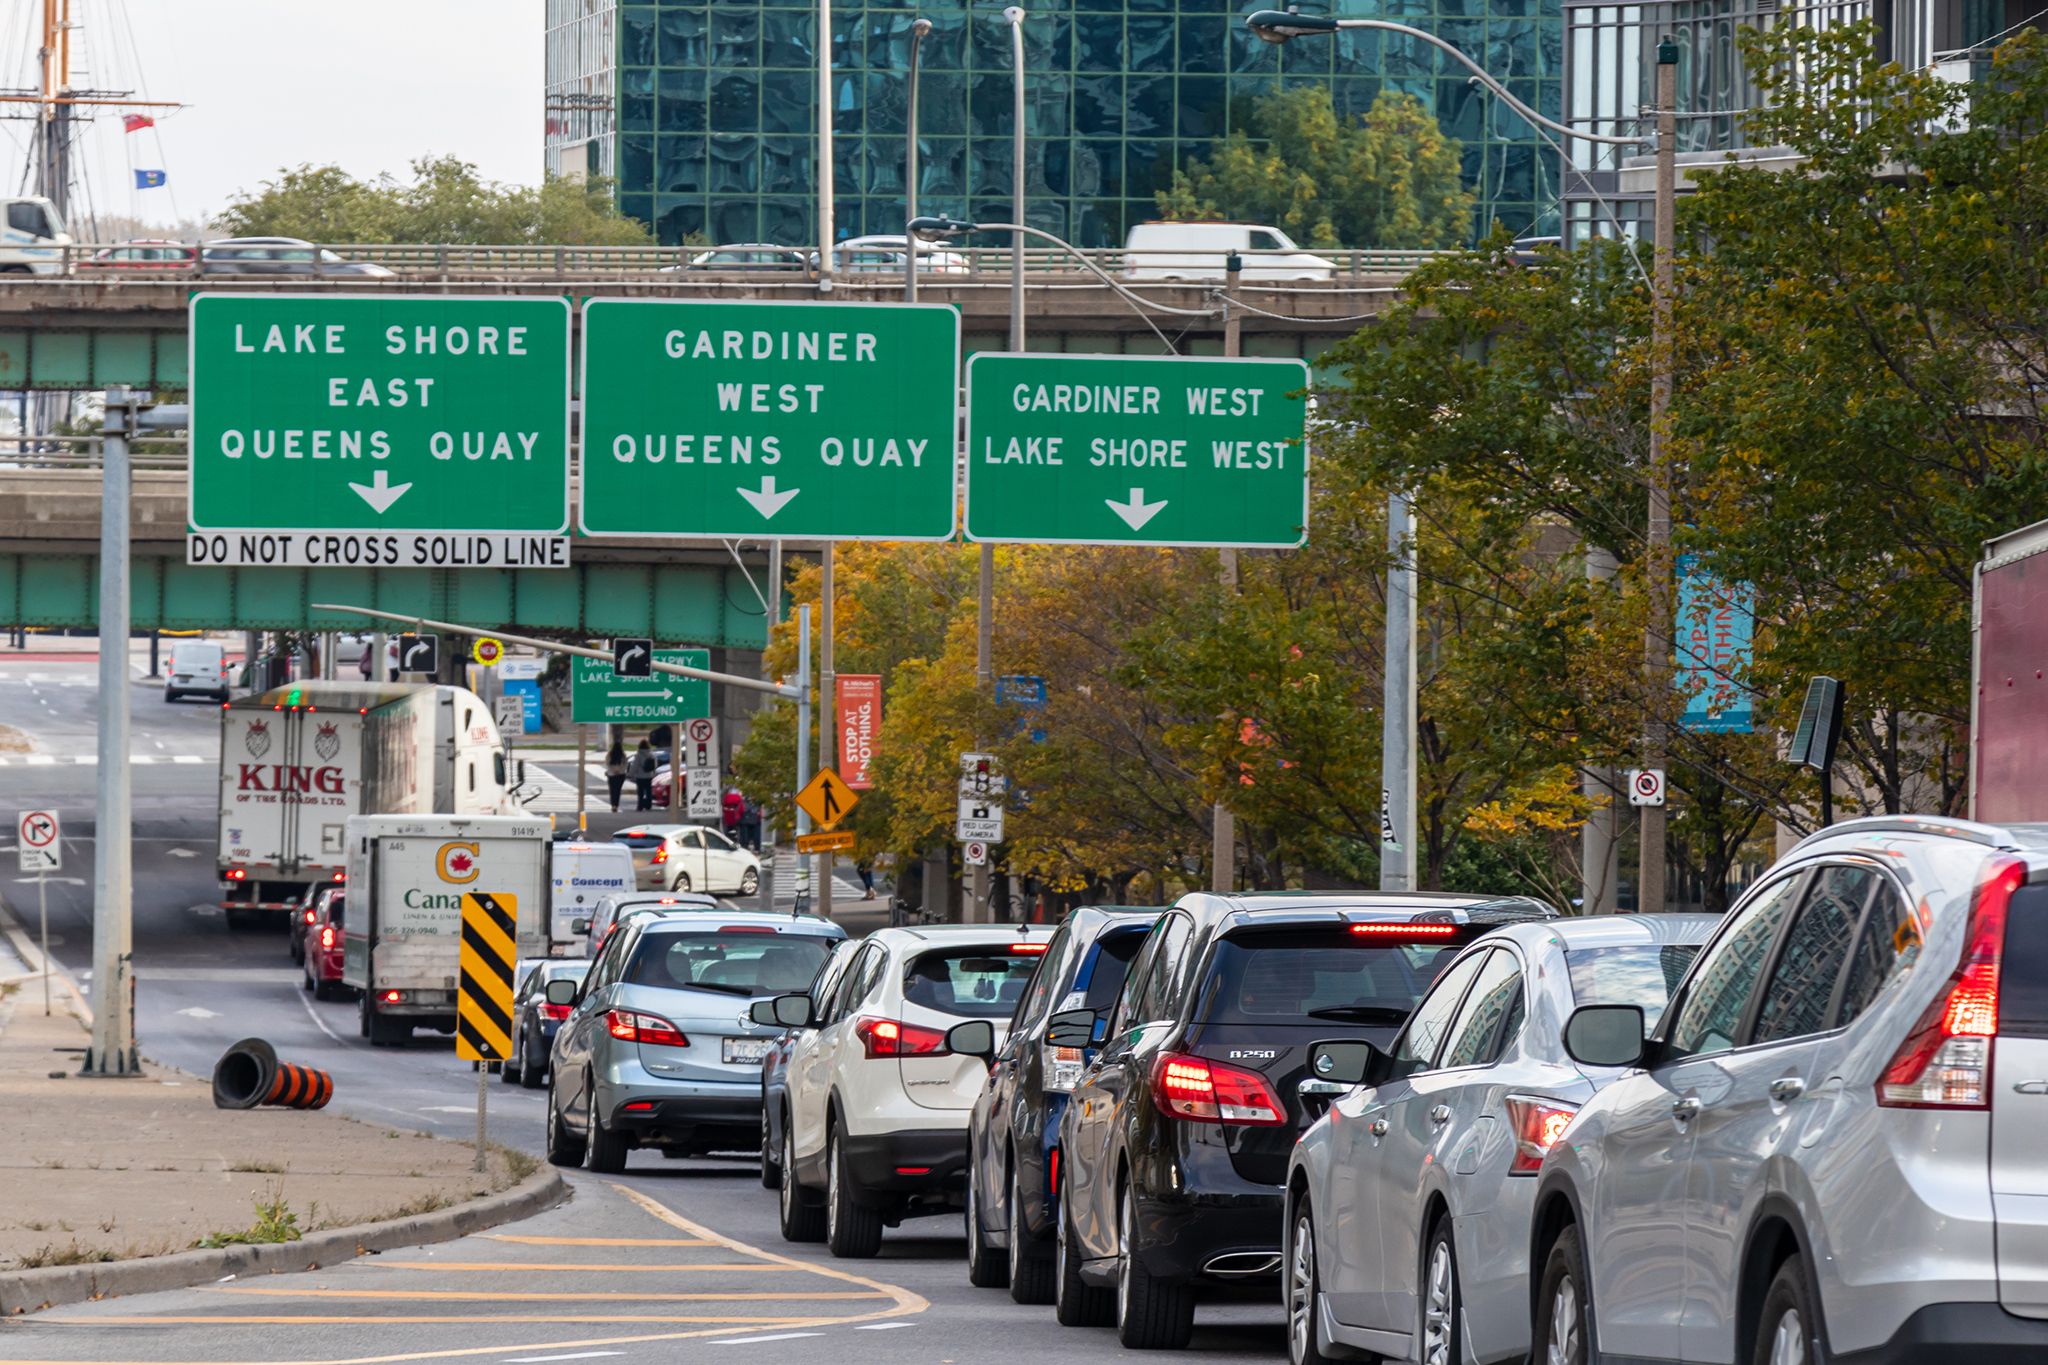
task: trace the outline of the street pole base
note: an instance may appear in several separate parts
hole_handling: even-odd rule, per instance
[[[143,1075],[137,1051],[131,1048],[124,1053],[116,1053],[110,1066],[101,1066],[90,1049],[86,1052],[84,1061],[77,1075],[83,1078],[138,1078]]]

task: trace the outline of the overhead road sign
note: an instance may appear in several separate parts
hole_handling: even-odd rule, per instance
[[[828,830],[835,826],[849,814],[860,797],[830,768],[821,768],[795,798],[796,802],[812,819],[814,823]]]
[[[853,851],[857,841],[854,831],[848,830],[838,831],[828,831],[798,836],[796,840],[798,853],[803,854]]]
[[[954,534],[958,313],[950,306],[596,299],[583,306],[584,409],[580,523],[587,534],[652,537],[943,540]]]
[[[572,665],[571,684],[572,720],[576,723],[601,724],[666,724],[710,713],[709,681],[670,674],[620,677],[613,667],[598,659],[575,656]],[[709,669],[709,650],[700,648],[653,651],[654,660],[702,669]]]
[[[562,298],[237,294],[197,294],[190,305],[191,434],[188,563],[341,567],[564,567],[568,566],[570,305]]]
[[[1308,365],[1297,359],[1062,355],[977,353],[967,366],[966,536],[975,541],[1203,547],[1294,548],[1306,539],[1308,488],[1306,428]]]
[[[18,868],[24,874],[37,874],[62,870],[61,827],[58,813],[53,810],[31,810],[22,813],[18,822]]]

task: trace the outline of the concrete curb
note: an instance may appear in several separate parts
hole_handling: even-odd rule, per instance
[[[365,1254],[452,1240],[540,1213],[567,1198],[571,1190],[556,1170],[543,1168],[509,1191],[423,1215],[318,1232],[292,1243],[234,1246],[138,1259],[0,1273],[0,1318],[57,1306],[116,1296],[179,1289],[233,1277],[298,1272],[341,1263]]]

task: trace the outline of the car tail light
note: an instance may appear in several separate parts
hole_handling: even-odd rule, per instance
[[[320,944],[323,949],[332,949],[335,941],[334,928],[330,925],[321,927],[320,938]]]
[[[1510,1169],[1512,1175],[1534,1174],[1539,1171],[1547,1153],[1561,1137],[1577,1113],[1577,1106],[1533,1097],[1508,1096],[1505,1101],[1515,1136],[1515,1147]]]
[[[303,911],[303,923],[310,925],[315,922],[317,914],[316,910],[312,908],[308,908]]]
[[[938,1030],[881,1018],[862,1018],[855,1024],[855,1032],[863,1042],[868,1060],[909,1056],[934,1056],[949,1055],[944,1033]]]
[[[1071,1092],[1078,1082],[1084,1068],[1084,1054],[1081,1048],[1041,1046],[1041,1065],[1044,1089],[1049,1092]]]
[[[1013,954],[1022,955],[1041,955],[1045,953],[1049,945],[1045,942],[1031,941],[1019,941],[1009,945],[1008,951]]]
[[[720,927],[718,932],[725,933],[774,935],[778,932],[774,927],[760,925],[727,925]]]
[[[1153,1070],[1153,1093],[1157,1107],[1170,1116],[1198,1121],[1251,1126],[1271,1126],[1287,1122],[1287,1113],[1264,1077],[1259,1073],[1215,1063],[1201,1057],[1167,1052],[1159,1057]]]
[[[334,883],[345,883],[346,879],[346,872],[345,871],[336,871],[331,878]]]
[[[1459,925],[1437,922],[1422,923],[1394,921],[1354,923],[1349,926],[1349,931],[1354,937],[1379,941],[1439,941],[1451,939],[1459,933]]]
[[[895,1174],[905,1176],[919,1176],[930,1175],[931,1167],[907,1166],[898,1166],[894,1168]]]
[[[613,1009],[606,1012],[607,1029],[612,1038],[644,1044],[681,1047],[688,1046],[688,1039],[674,1024],[659,1016],[642,1011]]]
[[[1989,1108],[1993,1044],[1999,1025],[1999,976],[2007,916],[2012,895],[2026,881],[2026,865],[2018,860],[2000,859],[1993,863],[1975,890],[1967,923],[1963,955],[1943,994],[1935,999],[1900,1046],[1876,1085],[1877,1103],[1884,1107],[1982,1109]]]
[[[1059,1188],[1059,1167],[1060,1149],[1056,1146],[1048,1150],[1048,1193],[1056,1198]]]
[[[567,1018],[571,1010],[570,1006],[563,1004],[555,1004],[542,1002],[541,1007],[543,1017],[552,1020],[559,1021]]]
[[[245,880],[247,876],[246,870],[239,868],[230,868],[223,873],[224,879],[232,881],[238,881]]]
[[[652,860],[652,864],[659,865],[665,863],[669,852],[665,844],[655,850]]]
[[[382,998],[385,1003],[401,1003],[405,997],[405,993],[401,990],[392,989],[384,992]]]

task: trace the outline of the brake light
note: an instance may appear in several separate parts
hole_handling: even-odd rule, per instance
[[[656,849],[651,862],[656,865],[665,863],[668,855],[668,851],[665,844]]]
[[[1009,946],[1009,953],[1020,955],[1041,955],[1046,952],[1048,944],[1044,942],[1021,941],[1013,943]]]
[[[382,999],[387,1003],[398,1003],[402,1001],[404,997],[404,991],[394,989],[385,991]]]
[[[1071,1092],[1078,1082],[1084,1068],[1084,1056],[1082,1048],[1045,1046],[1040,1049],[1044,1088],[1047,1092]]]
[[[688,1039],[676,1026],[662,1017],[641,1011],[613,1009],[608,1011],[606,1017],[607,1030],[613,1038],[644,1044],[681,1047],[688,1046]]]
[[[1438,941],[1453,938],[1459,931],[1459,926],[1440,922],[1420,923],[1395,921],[1355,923],[1349,926],[1349,931],[1354,937],[1384,941]]]
[[[332,949],[335,941],[335,934],[332,926],[328,925],[321,928],[320,937],[320,944],[323,949]]]
[[[1231,1067],[1186,1054],[1167,1053],[1160,1056],[1153,1070],[1153,1093],[1157,1107],[1170,1116],[1198,1121],[1251,1126],[1272,1126],[1287,1122],[1286,1112],[1264,1077],[1257,1072]]]
[[[1876,1085],[1877,1102],[1882,1107],[1989,1109],[1993,1043],[1999,1027],[1999,977],[2007,917],[2012,896],[2026,880],[2026,864],[2011,858],[1995,861],[1973,894],[1962,957],[1945,990],[1928,1008],[1900,1046]]]
[[[236,881],[246,880],[247,875],[246,870],[241,868],[230,868],[223,875],[225,880]]]
[[[1056,1198],[1059,1188],[1059,1165],[1060,1149],[1056,1146],[1048,1150],[1048,1193]]]
[[[1510,1175],[1525,1175],[1538,1173],[1546,1154],[1562,1136],[1577,1113],[1577,1106],[1528,1097],[1510,1096],[1505,1100],[1515,1137],[1515,1147],[1510,1169]]]
[[[938,1030],[882,1018],[864,1018],[857,1021],[855,1031],[865,1047],[866,1057],[871,1060],[907,1056],[934,1056],[949,1055],[944,1033]]]
[[[571,1010],[571,1006],[544,1002],[541,1006],[543,1017],[552,1020],[559,1021],[567,1018]]]
[[[314,924],[317,912],[312,908],[308,908],[303,911],[303,922],[308,925]]]
[[[346,871],[337,871],[333,874],[332,881],[336,883],[345,883],[346,879]]]
[[[773,927],[757,925],[727,925],[720,928],[719,932],[726,933],[759,934],[773,935],[777,932]]]

